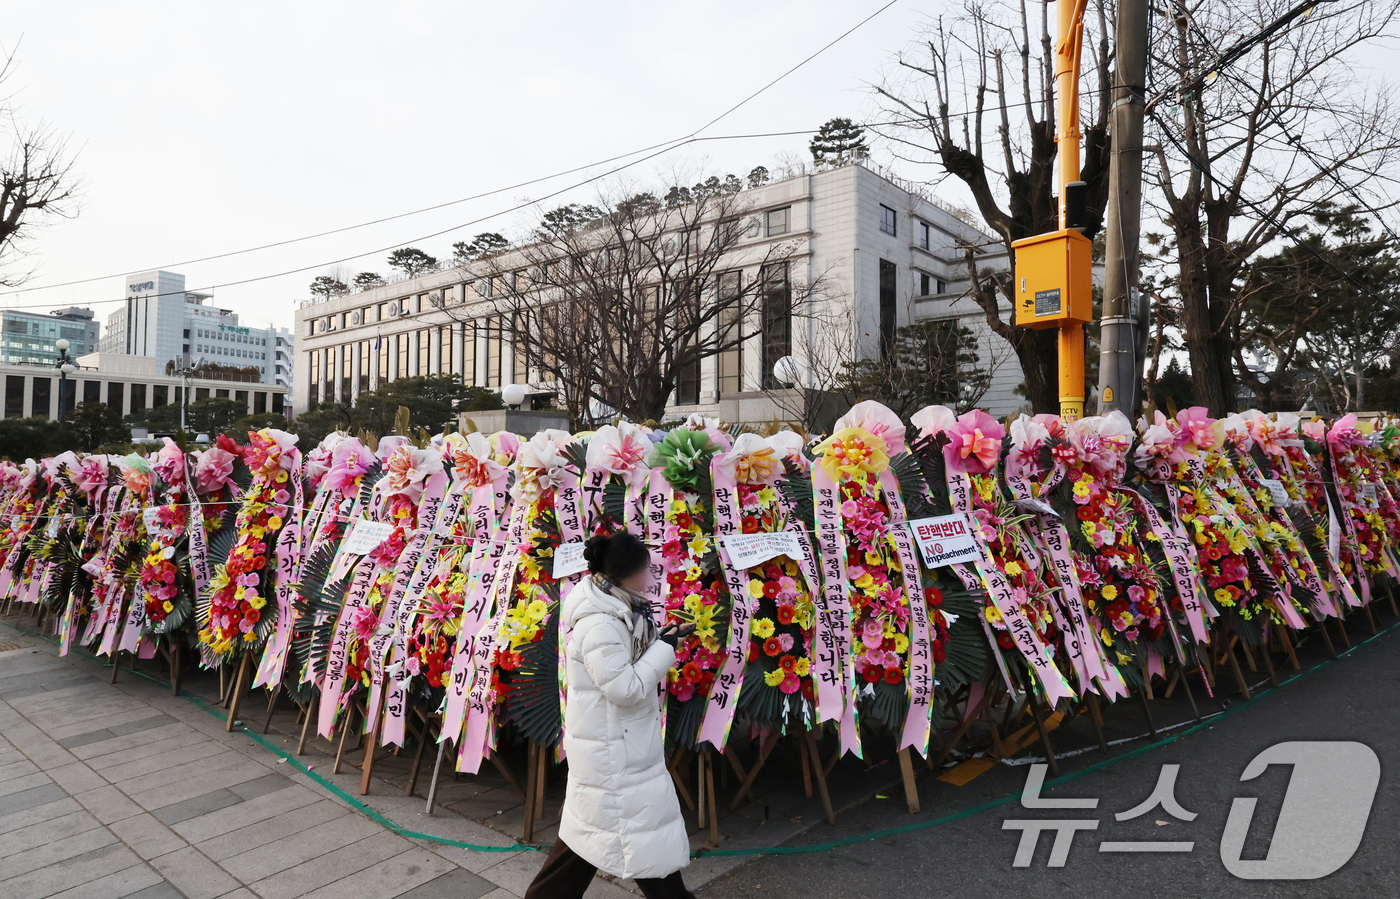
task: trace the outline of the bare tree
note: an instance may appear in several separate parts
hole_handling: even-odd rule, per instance
[[[1158,82],[1190,85],[1179,95],[1170,95],[1154,111],[1147,137],[1157,162],[1144,170],[1160,204],[1159,215],[1172,231],[1175,252],[1164,285],[1178,303],[1196,399],[1218,415],[1235,409],[1237,378],[1260,392],[1268,388],[1242,361],[1240,315],[1250,296],[1236,290],[1243,267],[1258,251],[1291,232],[1296,221],[1373,184],[1393,168],[1400,145],[1400,126],[1386,85],[1354,78],[1354,50],[1391,32],[1400,8],[1398,0],[1359,0],[1322,4],[1287,27],[1268,31],[1283,14],[1301,6],[1294,0],[1258,0],[1250,4],[1171,0],[1171,16],[1153,59]],[[1224,50],[1262,34],[1246,57],[1217,73],[1213,66]]]
[[[1058,229],[1053,48],[1046,4],[1019,0],[966,0],[958,15],[938,18],[911,49],[899,56],[896,71],[875,90],[892,121],[875,129],[889,140],[896,156],[920,163],[935,162],[969,188],[980,216],[1002,242],[1014,263],[1013,241]],[[1086,24],[1082,130],[1085,152],[1080,178],[1088,184],[1088,212],[1091,230],[1097,229],[1107,201],[1109,157],[1108,116],[1112,78],[1108,35],[1113,30],[1103,0],[1094,0],[1095,20]],[[1016,328],[1011,303],[1011,271],[981,271],[974,294],[990,329],[1012,345],[1023,371],[1028,398],[1036,412],[1058,412],[1055,331]]]
[[[600,197],[595,207],[572,206],[546,212],[529,240],[517,251],[497,258],[508,270],[492,278],[490,309],[506,342],[533,374],[532,381],[555,391],[578,423],[592,423],[599,412],[640,421],[661,419],[676,392],[698,395],[703,363],[746,342],[759,345],[765,374],[777,358],[787,355],[823,284],[801,281],[806,239],[767,239],[768,223],[755,214],[738,178],[708,179],[687,188],[672,188],[669,201],[651,193],[620,190]],[[477,317],[481,310],[455,306],[448,315]]]
[[[25,281],[27,273],[10,273],[11,268],[23,253],[23,245],[36,231],[58,218],[68,218],[77,214],[79,182],[74,170],[74,156],[69,153],[67,139],[42,122],[32,124],[24,122],[8,97],[0,98],[0,130],[5,146],[0,154],[0,285],[13,286]],[[8,55],[0,65],[0,86],[14,73],[14,55]]]

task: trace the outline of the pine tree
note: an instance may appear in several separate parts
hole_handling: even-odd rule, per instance
[[[832,167],[844,165],[863,160],[868,156],[868,149],[864,141],[864,129],[856,125],[850,119],[837,117],[824,123],[808,145],[815,163],[818,167]]]

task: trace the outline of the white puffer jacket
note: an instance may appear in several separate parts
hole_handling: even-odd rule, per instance
[[[674,650],[659,639],[632,661],[631,611],[627,602],[598,588],[588,576],[563,600],[563,619],[572,628],[566,650],[567,694],[564,743],[570,772],[558,836],[578,855],[608,874],[629,878],[662,878],[688,865],[689,844],[676,793],[664,761],[658,688],[674,661]]]

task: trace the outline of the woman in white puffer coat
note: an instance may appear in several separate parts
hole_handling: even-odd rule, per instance
[[[567,695],[564,739],[569,775],[558,838],[524,899],[572,899],[583,896],[597,871],[635,880],[647,899],[693,899],[678,873],[689,862],[689,844],[677,797],[664,761],[659,688],[674,663],[676,642],[689,631],[672,626],[658,634],[644,592],[649,575],[646,545],[628,533],[592,537],[584,552],[591,574],[569,592],[562,602],[562,619],[571,629],[566,650]]]

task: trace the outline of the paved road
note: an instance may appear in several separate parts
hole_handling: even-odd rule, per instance
[[[1390,632],[1175,743],[1099,768],[1045,793],[1047,797],[1099,797],[1097,810],[1028,811],[1013,803],[938,826],[812,854],[762,857],[705,886],[700,896],[822,899],[826,897],[931,897],[1072,896],[1083,899],[1202,897],[1218,893],[1255,897],[1400,897],[1400,804],[1393,774],[1400,762],[1400,632]],[[1335,873],[1315,881],[1245,881],[1232,876],[1221,862],[1219,844],[1233,796],[1260,797],[1241,858],[1265,858],[1290,775],[1289,767],[1274,766],[1245,784],[1239,774],[1256,754],[1277,743],[1302,740],[1361,741],[1380,757],[1381,781],[1361,844],[1352,860]],[[836,829],[813,829],[791,845],[810,845],[948,814],[998,796],[1020,792],[1027,768],[998,767],[962,789],[926,778],[920,782],[924,816],[908,817],[896,796],[846,812]],[[1064,867],[1047,867],[1052,836],[1042,835],[1030,867],[1013,868],[1021,832],[1002,829],[1007,818],[1099,819],[1098,830],[1076,834]],[[1200,816],[1187,824],[1158,809],[1132,821],[1117,822],[1113,814],[1133,808],[1149,796],[1164,763],[1180,764],[1176,795],[1184,808]],[[1102,841],[1190,840],[1196,845],[1189,854],[1102,854],[1098,847]],[[1353,640],[1365,637],[1365,631],[1354,625]],[[1074,762],[1096,761],[1083,755]]]
[[[403,837],[365,817],[242,733],[224,733],[223,722],[158,685],[123,672],[119,684],[109,684],[110,667],[77,653],[59,660],[52,644],[0,623],[0,897],[7,899],[292,899],[296,897],[374,899],[510,899],[522,893],[544,857],[535,851],[478,853]],[[488,845],[509,843],[499,835],[458,818],[459,838]],[[589,891],[589,899],[613,899],[632,895],[600,879]]]

